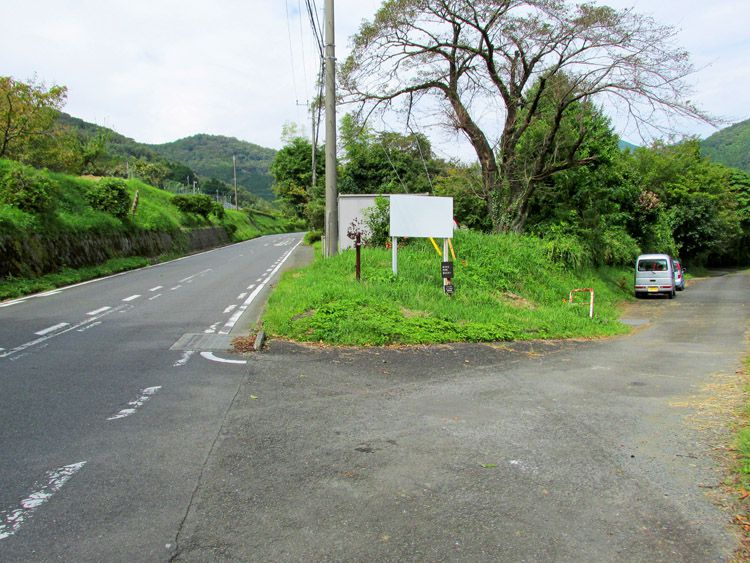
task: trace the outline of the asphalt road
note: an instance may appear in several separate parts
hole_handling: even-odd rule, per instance
[[[253,356],[204,471],[173,550],[173,561],[284,561],[728,561],[735,546],[730,514],[711,500],[724,476],[715,448],[727,439],[726,401],[738,394],[736,370],[748,344],[750,277],[746,272],[696,282],[674,300],[644,300],[632,305],[627,315],[639,329],[629,336],[600,341],[451,346],[362,350],[306,347],[271,341],[269,351]]]
[[[255,311],[279,271],[295,260],[291,253],[302,237],[298,234],[269,236],[156,266],[0,305],[0,561],[156,561],[168,559],[175,550],[175,541],[201,479],[203,468],[247,369],[243,359],[226,352],[232,336],[247,330],[248,316]]]

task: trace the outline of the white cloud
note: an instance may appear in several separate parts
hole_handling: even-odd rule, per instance
[[[164,0],[70,0],[66,2],[47,0],[4,0],[4,11],[14,16],[0,21],[0,52],[4,53],[0,73],[23,79],[35,75],[49,83],[66,84],[69,89],[68,113],[115,128],[119,132],[143,142],[164,142],[202,132],[233,136],[266,146],[279,147],[281,127],[287,120],[307,124],[306,109],[297,105],[312,97],[318,57],[314,47],[301,0],[218,0],[211,2]],[[750,90],[750,76],[746,62],[750,45],[745,25],[750,18],[750,4],[744,0],[664,0],[658,4],[648,0],[613,0],[606,2],[618,8],[633,6],[639,11],[653,14],[656,20],[682,28],[678,41],[691,52],[697,67],[705,67],[695,75],[695,100],[711,113],[738,120],[750,117],[747,94]],[[336,3],[337,55],[340,60],[346,55],[349,37],[381,4],[380,0],[340,0]],[[451,139],[438,146],[441,156],[470,156]],[[686,123],[685,133],[711,134],[712,129]],[[322,12],[323,0],[316,0]]]

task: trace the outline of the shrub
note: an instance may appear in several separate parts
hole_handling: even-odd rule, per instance
[[[390,209],[389,200],[383,197],[376,197],[374,206],[366,208],[363,212],[365,219],[365,224],[369,233],[368,244],[377,247],[383,247],[389,239],[390,215]]]
[[[221,203],[213,201],[212,206],[211,213],[219,220],[225,219],[226,213],[224,206]]]
[[[184,213],[193,213],[201,216],[207,219],[213,208],[213,202],[210,196],[203,194],[198,194],[194,195],[175,195],[171,201],[178,209]]]
[[[100,180],[87,191],[86,196],[89,203],[93,208],[110,214],[122,220],[127,218],[130,208],[131,202],[125,181],[119,178],[109,177]]]
[[[307,245],[311,245],[315,242],[320,241],[322,236],[322,231],[313,230],[307,232],[304,237],[304,243]]]
[[[0,202],[5,203],[27,212],[36,213],[42,213],[52,209],[54,202],[53,196],[54,192],[54,186],[50,180],[42,174],[31,168],[21,165],[12,165],[0,180]]]
[[[548,228],[542,240],[546,256],[550,261],[555,262],[574,269],[579,269],[591,264],[591,258],[588,248],[583,244],[578,236],[569,232],[566,225],[553,225]]]

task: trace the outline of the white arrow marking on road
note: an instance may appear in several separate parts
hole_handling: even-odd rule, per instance
[[[0,512],[0,540],[14,535],[23,524],[30,519],[34,512],[54,494],[60,490],[67,481],[85,465],[86,461],[68,465],[46,473],[46,482],[39,484],[35,484],[34,489],[29,496],[19,502],[21,507]]]
[[[123,409],[116,414],[106,419],[109,421],[124,418],[135,413],[137,409],[150,399],[157,391],[161,389],[161,386],[157,386],[151,387],[142,390],[139,398],[134,401],[128,402],[129,408]]]
[[[245,364],[248,363],[244,360],[233,360],[220,358],[216,356],[211,352],[201,352],[201,356],[205,359],[216,362],[232,364]]]
[[[55,332],[67,326],[69,326],[69,323],[64,322],[58,324],[39,331],[34,333],[39,336],[43,336],[50,333]]]
[[[181,359],[180,359],[173,364],[173,367],[181,367],[185,365],[186,365],[189,360],[194,353],[194,351],[185,351]]]

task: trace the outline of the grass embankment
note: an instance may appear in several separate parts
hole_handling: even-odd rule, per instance
[[[391,251],[383,249],[363,248],[362,282],[355,281],[355,256],[352,250],[326,260],[319,258],[308,268],[285,273],[271,298],[263,321],[268,334],[303,341],[351,345],[419,344],[464,341],[492,341],[606,336],[626,332],[626,328],[618,322],[616,305],[630,294],[631,277],[628,272],[611,269],[572,271],[550,261],[543,241],[532,237],[511,235],[486,235],[460,230],[453,241],[457,255],[454,280],[456,292],[451,298],[443,294],[439,258],[428,240],[415,241],[399,251],[398,277],[391,276]],[[588,318],[588,306],[564,304],[571,289],[593,287],[596,297],[595,318]]]
[[[189,230],[210,227],[224,228],[232,242],[247,240],[264,234],[284,232],[290,229],[288,221],[282,217],[255,210],[229,210],[220,218],[210,215],[206,217],[191,213],[184,213],[171,203],[173,194],[136,180],[127,180],[127,188],[131,201],[137,190],[139,201],[135,215],[122,220],[106,212],[94,209],[85,195],[98,182],[97,178],[79,177],[41,171],[54,187],[53,204],[46,212],[28,212],[7,204],[0,204],[0,235],[7,241],[22,241],[32,236],[41,237],[51,245],[67,237],[106,237],[110,235],[133,236],[143,232],[168,233],[179,236]],[[164,256],[123,256],[114,251],[101,263],[79,268],[63,267],[58,271],[43,275],[30,263],[18,276],[0,279],[0,299],[12,298],[142,266],[176,256],[182,249],[174,248]],[[12,161],[0,160],[0,178],[9,169],[18,165]]]

